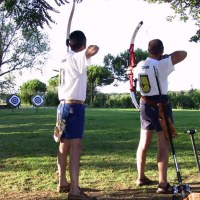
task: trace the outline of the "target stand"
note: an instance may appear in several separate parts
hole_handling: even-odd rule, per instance
[[[10,95],[7,99],[7,104],[9,108],[19,108],[20,104],[21,104],[21,100],[20,97],[14,94]]]
[[[37,112],[38,110],[38,108],[44,106],[45,102],[45,100],[44,96],[40,94],[37,94],[33,96],[31,100],[32,101],[32,105],[37,108]]]

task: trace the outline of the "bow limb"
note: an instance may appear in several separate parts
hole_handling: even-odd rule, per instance
[[[130,90],[130,94],[133,105],[134,103],[135,109],[136,107],[139,111],[139,104],[137,103],[136,96],[136,79],[135,81],[132,73],[127,76],[129,76]]]
[[[130,48],[129,47],[130,59],[130,65],[133,69],[135,66],[135,62],[134,47],[135,39],[138,32],[143,23],[143,21],[141,21],[137,26],[135,30],[131,39]]]
[[[139,105],[136,99],[136,96],[134,92],[130,92],[131,97],[132,101],[133,105],[134,103],[135,109],[136,107],[139,111],[140,109]]]
[[[75,8],[75,5],[76,1],[74,0],[73,3],[72,9],[69,17],[67,28],[67,44],[66,42],[67,48],[67,53],[69,50],[69,37],[70,33],[71,25],[72,20]]]
[[[136,36],[139,30],[143,23],[142,20],[137,26],[135,30],[131,39],[131,42],[129,50],[130,57],[129,64],[129,70],[130,70],[133,71],[132,70],[135,66],[135,59],[134,44]],[[130,81],[130,93],[132,101],[132,102],[137,109],[139,109],[139,105],[136,100],[136,81],[134,80],[134,76],[132,72],[131,71],[128,76]]]

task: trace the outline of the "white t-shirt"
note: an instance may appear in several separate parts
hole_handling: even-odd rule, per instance
[[[87,59],[85,55],[85,50],[77,53],[71,50],[67,53],[66,62],[63,63],[63,67],[60,68],[60,78],[59,76],[60,81],[58,89],[58,94],[59,100],[78,100],[85,101],[86,96],[87,80],[87,66],[91,65],[90,64],[90,60],[92,59]]]
[[[173,65],[171,60],[171,56],[168,56],[170,57],[160,60],[153,59],[148,57],[145,61],[140,61],[137,66],[137,67],[134,68],[134,74],[135,78],[138,78],[140,90],[141,95],[146,96],[160,95],[159,94],[158,85],[157,85],[155,73],[157,73],[158,78],[161,91],[162,94],[166,95],[168,91],[168,75],[172,72],[174,71],[174,65]]]

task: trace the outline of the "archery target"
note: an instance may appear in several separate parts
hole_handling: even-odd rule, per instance
[[[44,104],[44,100],[43,96],[36,94],[38,95],[33,96],[32,100],[32,104],[37,107],[43,106]]]
[[[21,99],[16,95],[11,95],[9,99],[8,100],[8,104],[12,107],[18,107],[20,105],[21,101]]]

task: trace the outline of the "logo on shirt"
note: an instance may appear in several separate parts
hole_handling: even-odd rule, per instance
[[[140,85],[141,89],[143,92],[144,93],[149,93],[151,89],[150,83],[149,80],[148,75],[140,75]]]
[[[149,66],[142,66],[142,70],[149,69]]]

